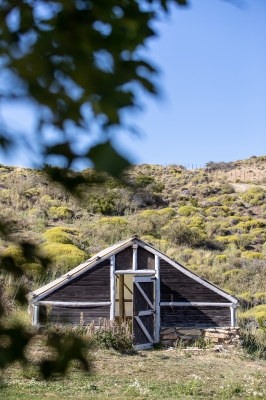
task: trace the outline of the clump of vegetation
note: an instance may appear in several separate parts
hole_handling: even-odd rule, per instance
[[[242,196],[242,200],[250,204],[251,205],[262,205],[266,200],[266,194],[265,190],[260,187],[252,187]]]

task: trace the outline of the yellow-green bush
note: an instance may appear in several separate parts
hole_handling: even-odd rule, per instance
[[[158,214],[158,212],[154,210],[146,210],[142,212],[141,211],[140,216],[149,218],[149,217],[153,216],[157,216]]]
[[[236,231],[241,231],[248,232],[251,230],[249,229],[260,228],[264,228],[266,225],[265,221],[252,219],[252,220],[247,221],[245,222],[241,222],[234,226],[232,229]]]
[[[263,305],[259,305],[252,308],[246,311],[239,311],[238,313],[238,317],[242,319],[242,318],[256,320],[257,322],[260,318],[265,319],[266,319],[266,306],[264,303]]]
[[[31,276],[36,278],[42,274],[44,272],[42,266],[36,262],[31,262],[24,257],[23,253],[22,248],[18,246],[12,245],[5,249],[1,254],[1,258],[6,258],[11,257],[16,267],[20,268],[26,275]]]
[[[172,208],[165,208],[159,211],[158,212],[159,216],[160,215],[169,217],[169,219],[175,216],[176,215],[176,211]]]
[[[189,216],[196,213],[194,212],[197,212],[197,208],[196,208],[192,206],[183,206],[179,208],[178,213],[180,215],[188,217]]]
[[[49,229],[45,232],[44,236],[47,242],[57,243],[66,244],[73,244],[72,240],[67,228],[57,227]]]
[[[103,218],[97,222],[99,223],[97,224],[104,225],[108,225],[114,227],[118,227],[123,229],[127,227],[128,223],[125,219],[118,217],[111,217],[109,218],[105,217],[107,218]]]
[[[24,193],[24,195],[25,197],[30,199],[31,198],[39,195],[39,193],[40,193],[38,189],[34,188],[29,188],[31,189],[27,189]]]
[[[254,298],[259,301],[263,303],[266,303],[266,292],[258,292],[254,294]]]
[[[44,270],[42,266],[40,264],[36,263],[23,263],[20,267],[25,273],[27,275],[32,277],[36,279],[37,278],[41,276],[44,272]]]
[[[233,243],[236,244],[239,238],[239,236],[237,235],[230,235],[226,236],[216,236],[216,240],[222,243],[227,244]]]
[[[205,226],[203,217],[202,217],[198,215],[194,215],[194,216],[190,218],[188,222],[189,222],[189,227],[196,227],[200,229],[205,229]]]
[[[88,255],[77,247],[71,244],[53,243],[47,242],[40,246],[42,254],[50,259],[52,263],[52,269],[60,273],[65,273],[70,269],[75,267],[81,263],[88,259]]]
[[[48,213],[49,217],[53,219],[68,219],[73,217],[74,212],[67,207],[62,207],[64,206],[56,207],[54,206],[49,208]]]
[[[231,276],[236,275],[242,271],[239,269],[233,269],[228,271],[227,271],[222,274],[223,276],[224,277],[229,279]]]
[[[244,251],[246,252],[242,252],[242,256],[243,258],[252,259],[263,259],[264,255],[262,253],[258,252],[248,251]]]
[[[0,192],[0,201],[5,204],[9,203],[10,201],[10,191],[7,189],[2,189]]]
[[[252,302],[253,299],[252,298],[251,294],[248,292],[244,292],[239,294],[236,296],[242,299],[247,301],[248,302]]]
[[[43,207],[47,207],[47,208],[52,206],[54,205],[54,201],[51,196],[47,195],[45,195],[40,198],[40,202]]]
[[[218,200],[219,201],[221,202],[223,206],[227,206],[229,207],[233,204],[234,204],[235,199],[236,201],[235,197],[231,196],[227,194],[223,194],[225,195],[221,195]]]
[[[252,205],[262,205],[264,200],[265,200],[265,191],[260,187],[251,187],[246,193],[242,195],[242,200]]]
[[[228,261],[228,256],[224,254],[220,254],[222,255],[217,255],[215,258],[215,262],[220,263],[224,263]]]
[[[11,257],[17,267],[19,267],[23,264],[28,262],[27,261],[23,254],[21,247],[13,245],[12,245],[8,247],[1,253],[1,257],[4,258],[6,258]]]
[[[228,215],[231,212],[229,208],[225,206],[211,206],[213,207],[209,207],[206,211],[206,215],[209,216],[220,217],[224,217]]]

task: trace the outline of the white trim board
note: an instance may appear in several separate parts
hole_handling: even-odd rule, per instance
[[[136,239],[137,243],[142,247],[155,255],[159,256],[159,258],[164,260],[184,274],[203,285],[204,286],[215,292],[223,297],[227,298],[229,300],[233,303],[238,303],[238,300],[212,284],[204,280],[190,271],[183,267],[179,264],[171,259],[167,256],[160,252],[156,250],[152,247],[146,244],[138,239]]]
[[[72,302],[54,301],[39,301],[33,304],[36,305],[45,305],[59,307],[75,307],[100,306],[110,306],[111,304],[111,302],[110,301],[106,302]]]
[[[162,307],[167,306],[173,307],[172,306],[176,307],[189,306],[205,306],[228,307],[233,307],[231,306],[235,303],[223,303],[205,302],[160,302],[160,306]]]

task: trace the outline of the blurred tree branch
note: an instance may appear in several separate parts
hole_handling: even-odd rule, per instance
[[[26,142],[28,147],[33,143],[32,152],[36,152],[36,144],[42,155],[41,163],[49,161],[49,155],[63,156],[68,168],[80,157],[89,159],[98,171],[105,171],[117,177],[129,164],[112,146],[110,139],[110,131],[114,128],[126,128],[121,117],[121,109],[140,106],[137,90],[141,89],[153,95],[158,93],[153,79],[158,72],[155,66],[140,56],[139,50],[145,47],[147,39],[157,36],[150,23],[160,17],[161,13],[168,13],[170,3],[187,7],[187,0],[61,0],[53,1],[31,0],[0,0],[0,98],[1,102],[28,101],[37,109],[38,127],[34,133],[34,139]],[[86,345],[77,337],[61,337],[55,334],[49,338],[49,343],[57,352],[56,358],[42,363],[41,370],[46,379],[54,372],[64,373],[70,360],[78,358],[87,370],[88,365],[83,353]],[[0,321],[0,336],[10,338],[8,345],[0,343],[0,368],[5,368],[11,363],[17,360],[26,364],[25,348],[33,336],[20,327],[6,328]],[[62,183],[72,192],[83,181],[69,175],[66,169],[61,169],[46,165],[45,169],[52,180]],[[77,152],[74,147],[80,137],[76,134],[68,135],[69,126],[75,131],[90,135],[93,124],[97,125],[101,134],[98,142],[91,148],[84,146],[84,152]],[[0,128],[0,146],[5,153],[19,142],[18,136],[10,134],[1,121]],[[12,257],[1,257],[0,262],[1,271],[7,271],[15,276],[21,276],[24,272],[16,266]],[[26,259],[30,261],[39,256],[35,246],[29,243],[19,243]],[[46,139],[45,131],[50,128],[55,136],[52,142]],[[1,224],[1,235],[6,236],[5,225]],[[48,260],[38,258],[45,269]],[[4,312],[4,307],[0,302],[0,319]],[[19,296],[18,301],[25,302],[24,296]]]

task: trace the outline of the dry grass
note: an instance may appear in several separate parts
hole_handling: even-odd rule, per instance
[[[56,377],[48,382],[40,380],[34,365],[46,351],[42,346],[42,339],[40,335],[37,342],[28,350],[31,356],[31,365],[23,370],[19,365],[11,367],[4,374],[2,384],[2,393],[6,399],[21,399],[21,400],[50,398],[61,399],[125,399],[129,398],[146,399],[193,399],[197,398],[206,399],[240,399],[259,398],[266,399],[266,362],[253,360],[244,355],[242,350],[233,349],[230,353],[212,353],[207,351],[200,354],[187,355],[181,349],[144,351],[131,355],[122,355],[112,350],[98,350],[91,353],[93,368],[90,374],[81,371],[79,365],[73,362],[66,376],[62,379]]]

